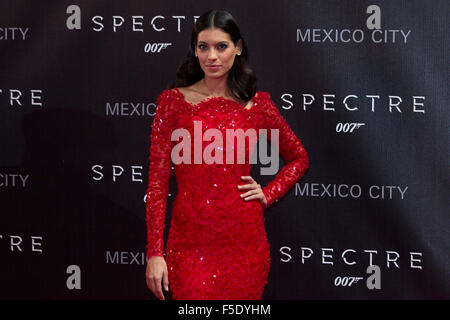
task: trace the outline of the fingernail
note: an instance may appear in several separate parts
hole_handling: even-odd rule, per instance
[[[165,287],[166,291],[168,291],[168,286]]]

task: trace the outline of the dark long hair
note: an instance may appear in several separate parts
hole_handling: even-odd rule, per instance
[[[187,54],[178,67],[176,74],[176,80],[167,87],[169,89],[188,86],[200,80],[204,77],[204,73],[195,54],[195,49],[197,44],[198,34],[203,30],[209,28],[219,28],[223,31],[229,34],[235,46],[241,38],[242,41],[242,50],[241,54],[235,56],[234,64],[229,71],[227,79],[227,84],[232,95],[236,98],[247,102],[254,96],[257,90],[256,83],[256,76],[248,64],[248,50],[245,42],[242,36],[236,21],[230,13],[226,11],[211,9],[200,16],[194,25]]]

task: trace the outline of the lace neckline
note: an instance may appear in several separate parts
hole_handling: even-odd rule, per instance
[[[250,99],[253,103],[251,107],[247,108],[243,106],[239,103],[238,102],[231,99],[220,96],[216,96],[208,97],[202,100],[197,103],[192,103],[186,100],[185,97],[178,88],[174,88],[176,93],[178,94],[182,101],[183,101],[188,105],[194,108],[198,108],[200,105],[211,102],[213,100],[219,100],[229,102],[240,107],[242,109],[249,112],[254,110],[257,104],[255,103],[257,98],[259,97],[259,92],[258,92]]]

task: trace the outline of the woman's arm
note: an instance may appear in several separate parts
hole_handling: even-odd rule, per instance
[[[271,142],[271,129],[278,129],[279,133],[279,144],[274,143],[285,162],[285,166],[278,173],[273,180],[268,183],[262,190],[266,198],[267,202],[266,208],[270,206],[273,202],[277,201],[287,193],[295,184],[298,180],[302,178],[309,166],[309,157],[299,138],[295,134],[281,115],[274,102],[270,99],[270,95],[266,92],[266,101],[263,112],[264,127],[268,129],[267,138]]]
[[[152,127],[150,141],[149,169],[146,205],[147,244],[147,258],[154,256],[163,256],[164,241],[163,236],[165,225],[166,210],[171,170],[171,150],[172,146],[171,135],[174,118],[171,95],[173,93],[169,90],[165,90],[157,97],[157,105]]]

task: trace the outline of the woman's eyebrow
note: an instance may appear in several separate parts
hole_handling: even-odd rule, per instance
[[[217,43],[228,43],[228,41],[224,41],[226,40],[222,41],[218,41]],[[203,43],[207,44],[207,42],[203,41],[199,41],[199,43]]]

